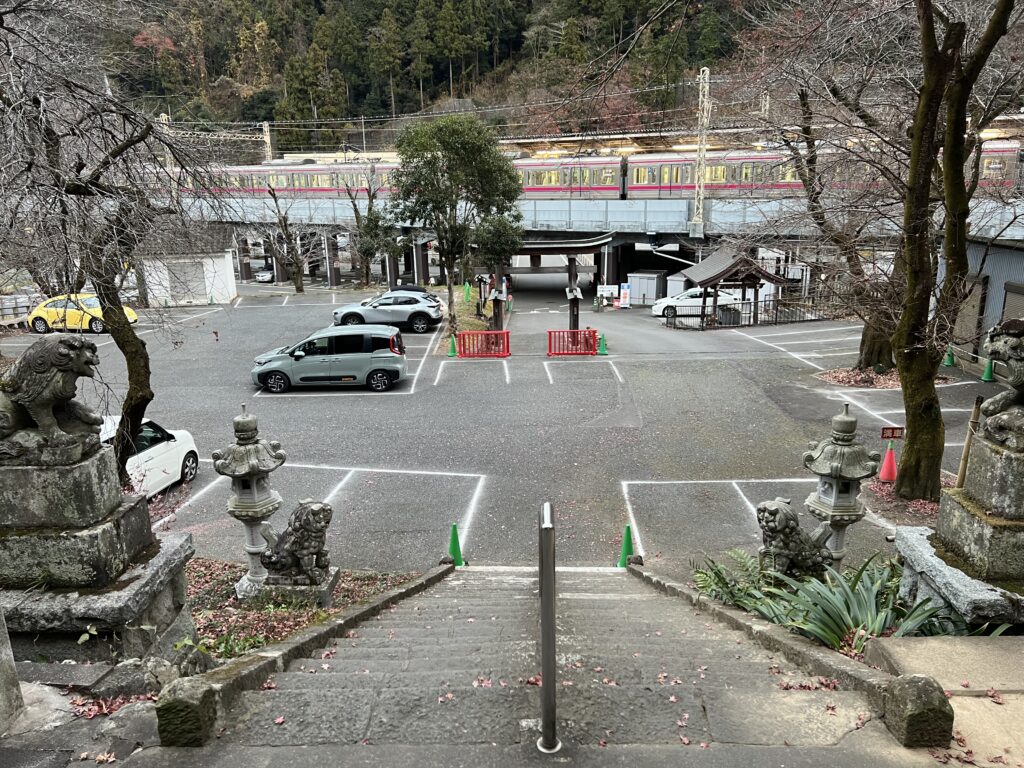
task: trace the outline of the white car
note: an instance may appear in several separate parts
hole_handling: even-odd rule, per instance
[[[259,283],[274,283],[274,270],[261,270],[256,272],[254,276],[255,281]]]
[[[177,482],[189,483],[196,477],[198,470],[198,452],[191,433],[183,430],[167,430],[147,418],[142,425],[134,454],[128,458],[126,467],[136,491],[150,498]],[[112,444],[121,417],[107,416],[102,424],[100,437],[103,442]]]
[[[658,300],[652,307],[652,316],[671,318],[676,316],[683,308],[687,310],[685,314],[699,314],[704,289],[695,287],[673,296]],[[741,297],[731,291],[719,290],[717,302],[718,307],[740,302]],[[714,303],[714,291],[709,289],[706,306],[709,314]]]

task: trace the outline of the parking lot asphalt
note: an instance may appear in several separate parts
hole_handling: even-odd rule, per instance
[[[616,560],[624,524],[632,522],[641,550],[670,573],[688,574],[691,560],[735,546],[756,547],[760,542],[752,506],[781,495],[800,507],[814,484],[800,462],[808,441],[828,437],[831,418],[849,401],[865,444],[882,451],[879,427],[903,424],[900,392],[836,387],[814,376],[822,369],[852,364],[856,358],[860,325],[844,321],[699,332],[668,329],[646,309],[581,313],[580,327],[592,326],[606,336],[609,356],[580,359],[547,359],[546,331],[568,327],[567,307],[557,294],[518,294],[511,324],[512,357],[487,361],[449,359],[438,335],[405,333],[412,379],[384,396],[359,389],[298,390],[276,397],[253,388],[248,373],[257,354],[298,340],[331,322],[331,306],[365,294],[316,292],[304,295],[248,294],[231,306],[166,309],[143,313],[139,328],[151,351],[155,398],[148,415],[167,428],[191,430],[204,460],[186,506],[158,526],[192,532],[200,555],[243,560],[241,525],[224,514],[230,485],[212,471],[210,453],[232,442],[231,421],[244,402],[259,419],[261,437],[280,441],[289,461],[271,477],[286,502],[271,522],[281,529],[300,498],[327,499],[335,508],[329,545],[336,565],[390,570],[427,569],[445,552],[449,526],[457,522],[467,558],[475,563],[528,564],[536,559],[536,511],[548,500],[556,510],[560,564],[611,564]],[[958,377],[939,388],[947,423],[946,469],[956,469],[971,404],[978,393],[989,397],[999,386]],[[100,335],[100,378],[80,387],[88,401],[113,412],[126,383],[125,366],[108,338]],[[853,527],[848,542],[855,558],[885,548],[886,524],[869,520]],[[36,339],[29,334],[0,340],[3,354],[15,354]]]

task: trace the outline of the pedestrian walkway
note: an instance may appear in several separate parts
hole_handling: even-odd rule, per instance
[[[536,749],[540,712],[540,664],[537,639],[538,604],[536,569],[524,567],[468,567],[337,638],[309,658],[295,661],[258,690],[244,693],[216,742],[197,750],[148,749],[130,758],[131,765],[178,768],[183,760],[198,766],[261,765],[519,765],[560,758],[584,765],[618,765],[813,766],[908,766],[931,763],[927,753],[903,750],[892,740],[861,694],[839,689],[833,681],[807,676],[681,600],[668,597],[621,570],[608,568],[559,568],[558,573],[558,735],[565,746],[556,758],[540,756]]]

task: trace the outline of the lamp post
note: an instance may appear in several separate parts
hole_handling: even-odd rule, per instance
[[[260,531],[261,525],[281,507],[281,495],[270,487],[268,474],[284,464],[287,455],[280,449],[280,442],[259,439],[257,419],[247,412],[243,403],[241,414],[233,420],[236,442],[223,450],[213,452],[214,468],[217,473],[231,478],[233,494],[227,503],[226,512],[245,525],[245,549],[249,563],[249,570],[235,585],[236,596],[240,599],[251,598],[261,591],[268,574],[259,559],[268,544]]]
[[[828,439],[810,444],[803,457],[803,465],[818,477],[817,487],[804,502],[808,512],[828,525],[831,531],[827,544],[833,555],[837,569],[845,554],[845,533],[847,527],[863,518],[865,513],[863,502],[859,497],[861,482],[877,473],[880,461],[879,452],[870,452],[856,440],[857,419],[849,414],[849,404],[844,404],[843,412],[832,419],[832,432]]]

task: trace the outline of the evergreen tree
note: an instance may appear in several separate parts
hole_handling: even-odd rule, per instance
[[[722,22],[719,14],[713,5],[708,4],[704,6],[696,18],[697,37],[695,49],[697,63],[702,66],[709,65],[722,56],[726,47]]]
[[[581,39],[579,24],[575,17],[571,17],[564,23],[559,41],[555,49],[556,56],[574,64],[579,64],[588,60],[588,52]]]
[[[448,60],[450,92],[451,99],[455,98],[453,74],[453,60],[464,55],[467,49],[467,39],[463,32],[462,24],[456,12],[453,0],[444,0],[436,22],[434,36],[438,51]]]
[[[411,56],[410,72],[418,80],[421,111],[424,107],[423,79],[433,73],[432,60],[436,53],[436,49],[431,32],[431,24],[437,13],[437,7],[434,0],[419,0],[417,5],[413,22],[409,30],[409,48]]]
[[[258,14],[255,19],[246,19],[239,30],[235,54],[232,58],[232,74],[240,83],[258,88],[270,85],[281,50],[271,37],[268,23]]]
[[[394,75],[400,70],[403,52],[403,47],[401,31],[393,13],[390,9],[385,9],[377,26],[370,30],[369,41],[369,56],[371,69],[382,78],[386,77],[389,85],[392,116],[396,114],[394,87]]]

